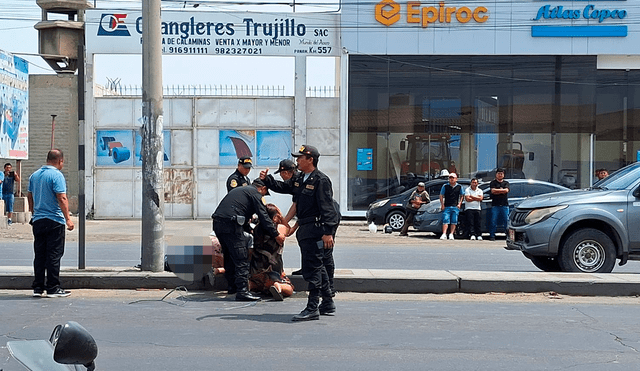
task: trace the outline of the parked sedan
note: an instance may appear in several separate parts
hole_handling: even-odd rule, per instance
[[[568,188],[555,184],[542,181],[526,179],[509,179],[510,187],[508,198],[510,211],[517,205],[525,199],[537,195],[569,190]],[[414,228],[420,231],[432,232],[438,235],[442,234],[442,213],[440,209],[441,205],[437,197],[432,198],[432,202],[427,205],[423,205],[414,219]],[[484,191],[484,199],[481,205],[481,231],[489,234],[491,201],[490,197],[489,182],[477,186]],[[463,209],[459,214],[458,223],[455,233],[457,238],[464,239],[469,238],[469,232],[466,222],[466,217]],[[496,230],[499,232],[505,232],[504,228],[501,226]]]
[[[406,212],[404,206],[408,201],[411,194],[417,187],[413,187],[401,193],[376,201],[370,204],[366,214],[368,225],[372,222],[379,225],[389,224],[393,231],[400,231],[404,225],[406,217]],[[432,201],[437,200],[442,186],[449,181],[446,179],[435,179],[430,181],[425,182],[425,189],[428,193]],[[458,183],[467,186],[470,184],[470,179],[458,179]]]

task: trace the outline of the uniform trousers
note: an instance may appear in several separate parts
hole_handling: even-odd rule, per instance
[[[326,296],[328,297],[332,295],[331,288],[330,277],[333,277],[334,270],[333,255],[333,249],[324,249],[323,243],[322,239],[312,238],[298,240],[302,255],[302,273],[303,277],[308,284],[308,288],[310,296]]]
[[[240,292],[248,290],[248,281],[250,272],[249,253],[249,249],[252,244],[252,239],[251,235],[245,232],[241,226],[234,222],[222,222],[214,221],[214,230],[221,245],[224,258],[225,277],[228,283],[229,290],[236,290]]]

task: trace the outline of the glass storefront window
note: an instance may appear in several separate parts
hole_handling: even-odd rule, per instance
[[[439,176],[442,170],[457,172],[460,177],[478,177],[491,181],[497,167],[504,167],[508,177],[540,179],[574,188],[588,187],[593,180],[592,166],[606,168],[611,172],[640,157],[638,142],[634,136],[639,126],[640,94],[636,94],[640,80],[640,71],[597,71],[596,56],[367,56],[351,55],[349,61],[348,168],[349,210],[365,210],[371,202],[396,194],[417,184]],[[357,152],[370,151],[372,162],[369,167],[358,167]],[[595,156],[593,164],[589,161],[593,152]]]

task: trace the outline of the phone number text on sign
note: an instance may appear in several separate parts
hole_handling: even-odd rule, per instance
[[[209,54],[209,47],[190,47],[170,46],[168,47],[162,47],[162,54]]]
[[[241,55],[258,55],[262,54],[262,48],[235,48],[231,47],[233,48],[215,48],[214,50],[215,54]]]

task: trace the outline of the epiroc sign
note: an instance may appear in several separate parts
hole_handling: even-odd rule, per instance
[[[488,10],[485,6],[479,6],[474,8],[466,6],[448,6],[443,2],[439,2],[438,5],[428,4],[423,4],[417,1],[409,1],[403,6],[393,0],[384,0],[375,5],[375,19],[380,23],[386,26],[390,26],[404,19],[405,23],[412,23],[419,24],[425,29],[428,25],[437,23],[444,24],[450,24],[454,21],[458,23],[463,24],[470,22],[479,23],[484,23],[489,19]]]

